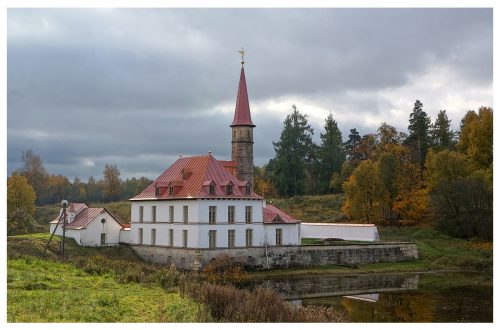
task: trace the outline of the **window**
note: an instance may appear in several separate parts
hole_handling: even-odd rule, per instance
[[[215,195],[215,184],[213,183],[212,182],[209,186],[209,194],[211,195]]]
[[[169,222],[172,223],[174,222],[174,206],[172,205],[170,206],[169,207]]]
[[[252,206],[245,206],[245,220],[247,224],[253,223],[252,222]]]
[[[253,243],[253,230],[251,229],[246,229],[246,247],[252,247]]]
[[[151,229],[151,245],[154,245],[152,246],[156,245],[156,229]]]
[[[143,206],[139,206],[139,222],[143,222],[144,208]]]
[[[235,210],[235,206],[228,206],[228,223],[232,223],[236,222],[234,220]]]
[[[226,191],[227,195],[232,195],[233,193],[233,186],[230,182],[226,187]]]
[[[186,223],[188,222],[188,206],[183,206],[183,222]]]
[[[106,233],[101,233],[101,240],[100,245],[106,245]]]
[[[160,187],[156,187],[155,190],[155,196],[159,196],[160,194]]]
[[[188,230],[183,230],[183,247],[185,247],[186,248],[188,244]]]
[[[276,229],[276,245],[278,246],[282,245],[282,229],[278,228],[280,229]]]
[[[143,243],[143,228],[139,228],[138,235],[139,235],[138,244],[142,245]]]
[[[174,187],[173,186],[169,186],[169,195],[172,196],[174,195]]]
[[[156,222],[156,206],[152,206],[151,210],[152,216],[152,222]]]
[[[211,249],[215,249],[216,247],[216,230],[209,230],[209,248]]]
[[[233,140],[236,139],[236,132],[237,131],[233,130]]]
[[[228,230],[228,248],[234,248],[235,244],[235,230]]]
[[[171,248],[174,244],[174,233],[173,229],[169,229],[169,246],[171,246]]]
[[[248,184],[246,184],[245,189],[245,193],[248,197],[251,193],[251,186],[248,182]]]
[[[209,206],[209,224],[215,224],[216,222],[216,206]]]

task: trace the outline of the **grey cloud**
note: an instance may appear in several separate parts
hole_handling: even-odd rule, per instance
[[[234,104],[240,68],[236,51],[243,45],[247,51],[246,73],[251,105],[271,100],[300,98],[314,100],[345,120],[336,119],[346,138],[349,128],[357,126],[362,132],[377,129],[365,126],[357,114],[368,113],[381,116],[393,104],[379,95],[381,90],[409,85],[410,77],[419,76],[432,65],[449,65],[454,74],[473,88],[491,91],[493,62],[492,9],[194,9],[102,10],[9,9],[7,38],[8,94],[8,172],[18,168],[21,150],[32,149],[42,157],[50,172],[79,177],[100,176],[105,162],[115,162],[125,176],[142,173],[159,174],[179,153],[204,154],[210,149],[216,157],[230,158],[230,124],[233,114],[214,110],[222,104]],[[287,108],[280,114],[261,109],[253,117],[255,124],[255,159],[259,166],[274,156],[272,142],[278,139]],[[404,130],[408,122],[393,122],[387,117],[386,122]],[[313,122],[317,140],[323,123]],[[95,166],[85,166],[84,159],[94,162]],[[425,95],[414,95],[419,98],[426,104]],[[300,110],[307,113],[308,109],[298,104]]]

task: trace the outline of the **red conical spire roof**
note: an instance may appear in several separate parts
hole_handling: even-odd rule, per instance
[[[244,71],[244,67],[242,65],[241,71],[238,91],[235,110],[234,119],[230,127],[237,126],[250,126],[254,127],[256,126],[252,123],[248,98],[245,75]]]

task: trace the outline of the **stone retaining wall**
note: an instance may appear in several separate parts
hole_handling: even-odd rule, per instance
[[[340,264],[349,265],[389,262],[397,262],[418,259],[418,253],[415,243],[376,243],[367,244],[336,246],[281,246],[245,248],[191,249],[154,246],[135,245],[131,246],[140,258],[149,262],[166,265],[175,264],[179,269],[199,270],[218,255],[227,254],[240,260],[249,267],[257,269],[303,267],[319,266]]]

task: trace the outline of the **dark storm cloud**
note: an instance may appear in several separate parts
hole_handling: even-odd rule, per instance
[[[313,103],[324,112],[309,114],[318,138],[327,111],[332,111],[346,138],[349,128],[356,126],[363,132],[375,131],[380,121],[386,121],[400,129],[405,129],[412,102],[419,97],[435,111],[439,110],[445,95],[462,94],[464,104],[450,105],[459,117],[478,102],[492,102],[492,11],[479,9],[258,9],[222,10],[215,9],[93,10],[8,9],[8,172],[19,167],[21,151],[31,149],[41,156],[50,172],[79,177],[100,176],[105,163],[116,163],[124,176],[147,175],[153,179],[181,154],[203,154],[211,150],[217,158],[230,158],[230,131],[240,67],[236,51],[243,45],[247,51],[246,74],[255,129],[255,160],[259,166],[274,156],[272,141],[278,139],[283,119],[297,100],[305,100],[306,105],[298,104],[300,110],[308,113]],[[419,78],[434,72],[434,68],[444,68],[439,83],[446,87],[429,91],[418,84]],[[287,105],[276,109],[275,100]],[[473,89],[487,92],[482,94],[471,94]],[[388,108],[398,115],[390,116]]]

